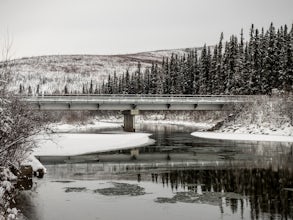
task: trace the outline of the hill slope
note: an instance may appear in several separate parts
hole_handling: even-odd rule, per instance
[[[187,54],[190,50],[196,48],[184,48],[186,49],[164,50],[131,54],[117,55],[58,55],[24,58],[11,61],[12,81],[9,88],[13,91],[18,92],[21,84],[24,88],[24,93],[28,93],[28,88],[31,87],[32,94],[35,94],[39,84],[39,92],[52,93],[62,93],[66,85],[70,92],[80,92],[83,84],[89,84],[92,79],[94,84],[95,85],[100,85],[105,80],[107,80],[108,74],[112,74],[116,71],[118,76],[125,72],[128,69],[130,73],[134,72],[137,67],[137,63],[140,62],[142,69],[150,67],[152,62],[161,62],[163,57],[170,57],[173,53],[180,55]],[[200,48],[197,49],[200,53]]]

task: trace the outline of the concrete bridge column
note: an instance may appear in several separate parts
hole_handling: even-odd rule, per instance
[[[124,131],[131,132],[135,132],[135,115],[138,115],[139,114],[139,110],[124,110],[126,111],[122,111],[122,112],[124,116]]]

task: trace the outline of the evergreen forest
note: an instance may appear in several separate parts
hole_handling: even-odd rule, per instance
[[[249,40],[245,41],[243,35],[243,29],[239,37],[232,35],[228,42],[223,42],[224,37],[222,32],[219,42],[214,46],[210,46],[204,45],[200,53],[196,50],[190,50],[186,56],[173,55],[169,58],[164,58],[161,63],[153,63],[151,67],[142,71],[139,63],[135,72],[130,74],[126,69],[124,74],[118,77],[115,73],[109,76],[107,81],[103,82],[101,86],[94,88],[92,80],[89,86],[83,85],[82,93],[123,94],[183,94],[206,95],[253,95],[270,94],[274,88],[285,92],[292,92],[293,78],[293,24],[290,30],[285,24],[276,30],[272,22],[268,30],[258,29],[251,25]]]
[[[204,45],[201,49],[189,49],[185,55],[181,56],[174,54],[170,57],[163,58],[161,62],[153,62],[151,66],[143,69],[138,62],[136,70],[131,72],[126,69],[123,74],[111,73],[103,82],[92,79],[89,83],[83,84],[82,88],[71,88],[66,84],[63,91],[57,90],[53,93],[73,94],[174,94],[197,95],[270,95],[274,90],[283,93],[292,93],[293,89],[293,23],[291,29],[286,25],[279,27],[277,30],[272,22],[267,30],[263,28],[259,30],[252,25],[250,29],[248,40],[244,39],[243,29],[239,36],[232,35],[228,41],[224,41],[224,36],[222,32],[218,44],[211,46]],[[36,94],[40,94],[40,84],[34,89],[29,85],[27,89],[20,83],[19,90],[20,94],[26,93],[29,95]],[[49,94],[47,90],[44,94]]]

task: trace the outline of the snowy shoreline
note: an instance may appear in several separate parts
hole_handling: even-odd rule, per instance
[[[194,127],[200,130],[205,130],[213,128],[215,125],[215,123],[205,122],[191,122],[185,121],[167,120],[147,120],[145,121],[141,120],[140,123],[151,124],[155,124],[172,125],[183,126],[190,127]]]
[[[37,172],[39,170],[43,170],[44,173],[46,173],[46,169],[44,165],[32,154],[31,154],[20,164],[23,166],[31,166],[34,172]]]
[[[270,135],[248,134],[230,133],[208,132],[194,132],[190,134],[195,137],[209,139],[227,140],[242,141],[259,141],[278,142],[292,142],[293,144],[293,137],[291,136]]]
[[[81,123],[70,124],[62,123],[53,123],[49,125],[49,129],[50,129],[55,133],[63,133],[78,132],[82,132],[90,130],[96,130],[113,129],[117,129],[122,127],[122,124],[118,122],[105,122],[94,120],[93,122],[85,124]]]

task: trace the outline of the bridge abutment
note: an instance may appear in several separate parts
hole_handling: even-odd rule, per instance
[[[122,113],[124,116],[124,131],[129,132],[135,132],[135,115],[138,115],[139,114],[139,110],[124,110],[126,111],[122,111]]]

